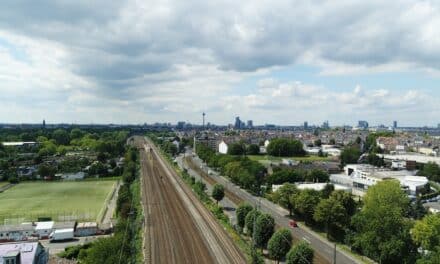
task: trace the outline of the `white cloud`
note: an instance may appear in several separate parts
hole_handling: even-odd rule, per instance
[[[429,108],[437,98],[419,92],[416,87],[410,91],[397,92],[379,87],[373,91],[357,87],[351,92],[334,92],[329,88],[296,82],[281,82],[269,75],[272,70],[299,63],[317,67],[321,75],[349,76],[355,74],[373,74],[402,71],[440,76],[440,5],[434,1],[403,0],[399,1],[259,1],[144,1],[132,0],[112,3],[100,0],[91,2],[81,0],[74,3],[63,1],[40,1],[34,4],[7,0],[0,11],[0,66],[1,98],[10,109],[0,112],[0,121],[31,121],[46,118],[55,121],[114,122],[136,122],[164,120],[196,119],[201,111],[211,111],[213,120],[224,123],[230,115],[242,114],[285,123],[302,119],[323,119],[350,120],[358,116],[366,115],[379,119],[377,113],[381,108],[391,112],[412,110],[416,113],[438,110]],[[243,91],[242,81],[268,75]],[[329,109],[340,111],[338,116],[331,116]],[[412,121],[420,120],[413,114]]]

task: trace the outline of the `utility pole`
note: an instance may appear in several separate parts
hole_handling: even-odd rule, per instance
[[[336,264],[336,252],[337,254],[336,246],[336,242],[334,245],[334,253],[333,264]]]
[[[203,131],[205,128],[205,115],[206,115],[204,111],[202,115],[203,117]]]

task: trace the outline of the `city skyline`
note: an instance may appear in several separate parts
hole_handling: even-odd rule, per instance
[[[202,112],[207,112],[207,121],[220,124],[228,124],[231,117],[238,115],[252,119],[255,124],[273,123],[283,125],[300,124],[307,120],[312,124],[321,124],[325,119],[336,125],[355,124],[360,120],[367,120],[372,124],[390,124],[397,119],[402,126],[437,126],[440,113],[439,65],[440,5],[430,1],[407,0],[389,3],[375,1],[292,3],[281,1],[256,3],[248,1],[237,3],[188,1],[184,3],[170,1],[165,3],[130,1],[110,4],[106,1],[81,1],[74,3],[47,1],[36,3],[15,2],[5,3],[0,12],[0,74],[2,111],[0,111],[0,123],[23,123],[46,119],[56,123],[152,123],[163,120],[174,123],[180,120],[198,123]]]

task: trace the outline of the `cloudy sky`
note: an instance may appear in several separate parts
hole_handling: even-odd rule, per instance
[[[368,120],[372,124],[390,124],[397,119],[401,125],[435,125],[440,122],[440,5],[438,1],[418,0],[384,1],[380,0],[358,1],[349,0],[327,1],[314,0],[310,1],[248,1],[212,0],[208,1],[142,0],[109,1],[105,0],[38,0],[4,0],[0,9],[0,122],[40,122],[44,117],[47,122],[114,123],[174,122],[179,120],[200,123],[202,111],[206,112],[208,121],[219,124],[231,123],[237,114],[244,120],[253,119],[255,124],[273,123],[289,125],[299,124],[306,120],[318,124],[325,120],[335,125],[354,124],[359,120]]]

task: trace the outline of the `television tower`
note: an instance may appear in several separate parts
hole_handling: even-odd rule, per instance
[[[202,115],[203,117],[203,130],[205,127],[205,115],[206,115],[204,111]]]

